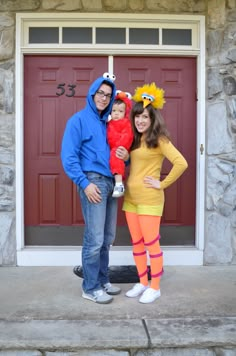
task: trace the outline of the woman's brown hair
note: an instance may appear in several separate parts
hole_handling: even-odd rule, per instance
[[[150,103],[146,108],[148,112],[150,118],[151,124],[145,136],[145,142],[148,148],[154,148],[158,146],[158,142],[161,136],[162,137],[170,140],[170,135],[166,127],[165,122],[159,110],[154,108]],[[134,120],[136,116],[142,114],[144,110],[143,106],[143,102],[136,102],[133,107],[130,115],[132,127],[134,135],[134,139],[132,144],[131,151],[139,147],[140,147],[142,134],[138,132],[135,126]]]

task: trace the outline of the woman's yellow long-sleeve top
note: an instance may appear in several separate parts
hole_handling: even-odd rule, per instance
[[[168,139],[160,138],[158,147],[154,148],[148,148],[144,142],[142,142],[140,147],[130,152],[130,172],[127,180],[123,208],[124,211],[134,212],[145,215],[153,215],[162,216],[164,205],[164,190],[178,179],[187,168],[188,165],[185,159],[182,155]],[[162,165],[165,158],[171,162],[173,166],[169,173],[164,180],[160,182],[160,189],[152,188],[147,188],[144,183],[144,177],[150,176],[156,179],[160,180]]]

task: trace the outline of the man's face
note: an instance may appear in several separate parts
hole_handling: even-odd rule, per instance
[[[95,104],[98,111],[100,114],[109,104],[111,99],[112,93],[112,89],[109,85],[105,84],[102,84],[95,94],[94,99]]]

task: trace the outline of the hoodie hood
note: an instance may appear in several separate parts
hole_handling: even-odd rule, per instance
[[[103,83],[110,85],[112,88],[112,95],[109,104],[101,114],[102,115],[99,115],[101,120],[107,121],[109,115],[111,111],[114,100],[116,93],[116,88],[114,82],[108,77],[100,76],[102,77],[97,78],[91,85],[88,91],[87,98],[87,104],[98,116],[98,112],[94,101],[94,95],[95,95],[97,91]]]

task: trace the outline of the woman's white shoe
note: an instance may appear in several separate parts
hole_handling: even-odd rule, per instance
[[[138,284],[135,284],[133,288],[126,292],[126,296],[132,298],[136,297],[140,295],[146,290],[147,290],[148,286],[144,286],[144,285],[140,283],[136,283]]]
[[[139,300],[140,303],[146,303],[144,304],[151,303],[161,296],[161,294],[160,290],[156,290],[152,288],[147,288],[142,295]]]

